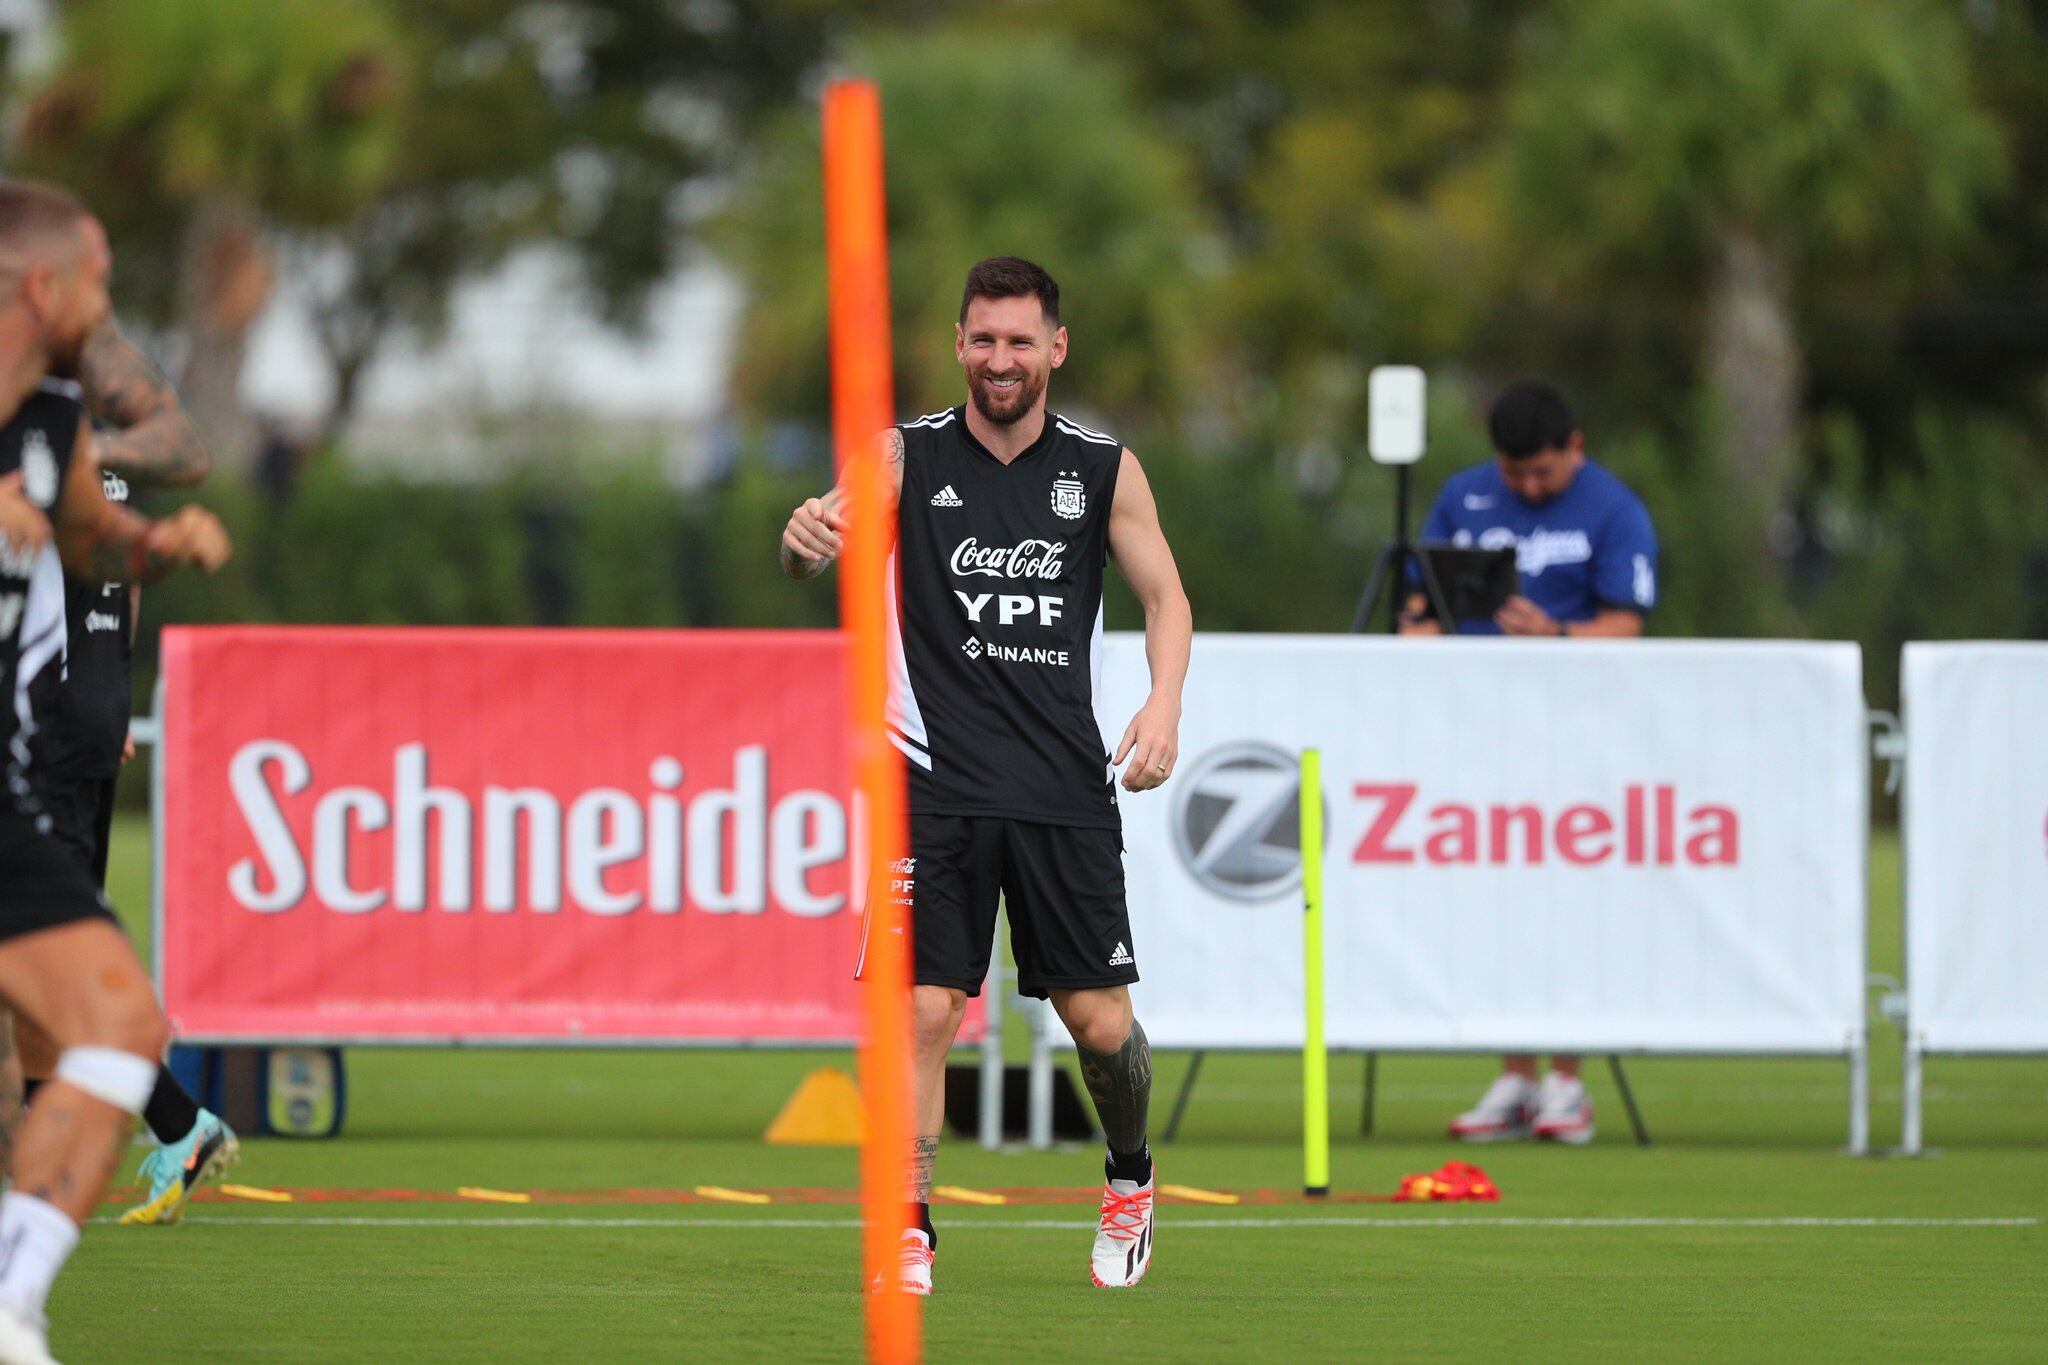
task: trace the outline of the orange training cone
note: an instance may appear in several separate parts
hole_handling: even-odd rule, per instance
[[[772,1144],[858,1147],[863,1142],[866,1130],[865,1114],[858,1088],[850,1075],[829,1066],[813,1071],[803,1080],[764,1133],[764,1140]]]

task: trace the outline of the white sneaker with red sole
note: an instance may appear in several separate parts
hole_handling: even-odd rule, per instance
[[[1125,1180],[1106,1180],[1101,1206],[1100,1219],[1091,1257],[1091,1276],[1096,1287],[1121,1288],[1137,1285],[1148,1269],[1152,1252],[1155,1177],[1141,1185]]]
[[[1552,1071],[1547,1073],[1537,1088],[1532,1131],[1535,1139],[1577,1145],[1589,1144],[1594,1138],[1593,1106],[1587,1088],[1579,1078]]]
[[[932,1294],[935,1253],[930,1239],[921,1228],[912,1228],[904,1231],[900,1242],[895,1285],[901,1292],[921,1296]],[[879,1274],[871,1288],[879,1291],[882,1286]]]
[[[1503,1073],[1492,1084],[1474,1108],[1456,1117],[1449,1126],[1449,1135],[1461,1141],[1477,1143],[1523,1140],[1531,1136],[1538,1086],[1528,1078],[1514,1073]]]

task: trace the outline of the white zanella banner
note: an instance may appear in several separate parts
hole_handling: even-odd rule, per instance
[[[1903,689],[1908,747],[1904,823],[1907,880],[1905,929],[1912,1043],[1916,1049],[1965,1052],[2048,1051],[2048,643],[1908,644],[1904,654]]]
[[[1859,650],[1846,644],[1432,640],[1347,637],[1198,636],[1188,688],[1178,773],[1162,792],[1123,798],[1140,1012],[1155,1045],[1289,1047],[1302,1040],[1302,942],[1296,761],[1305,746],[1322,749],[1327,815],[1327,1029],[1332,1045],[1356,1049],[1471,1048],[1852,1053],[1863,1039],[1867,767]],[[1139,638],[1110,639],[1102,722],[1114,736],[1142,701],[1148,681]]]

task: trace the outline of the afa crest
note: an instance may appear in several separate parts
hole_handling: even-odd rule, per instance
[[[47,436],[39,429],[31,429],[23,439],[20,464],[23,492],[30,501],[46,510],[55,504],[60,491],[57,464]]]
[[[1052,510],[1063,518],[1072,520],[1079,519],[1085,514],[1085,485],[1080,481],[1075,472],[1064,472],[1052,485],[1051,500]]]

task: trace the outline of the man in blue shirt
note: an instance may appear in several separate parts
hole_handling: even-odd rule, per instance
[[[1633,637],[1642,634],[1643,617],[1655,603],[1658,548],[1649,513],[1625,482],[1585,455],[1585,441],[1561,395],[1547,385],[1524,381],[1510,386],[1496,401],[1488,418],[1497,458],[1459,472],[1447,480],[1422,530],[1423,543],[1516,550],[1523,589],[1489,620],[1461,620],[1460,633],[1550,636]],[[1423,620],[1424,599],[1419,593],[1409,598],[1403,633],[1436,633],[1436,623]]]
[[[1524,381],[1508,386],[1488,414],[1496,459],[1458,472],[1447,480],[1426,522],[1422,538],[1427,543],[1516,550],[1521,589],[1489,619],[1459,621],[1460,633],[1550,637],[1638,637],[1656,598],[1657,540],[1645,505],[1621,479],[1586,457],[1584,437],[1560,393],[1545,384]],[[1579,1075],[1580,1057],[1558,1055],[1539,1083],[1534,1055],[1504,1056],[1503,1070],[1476,1107],[1451,1122],[1450,1135],[1472,1142],[1535,1138],[1583,1145],[1594,1137],[1592,1105]],[[1440,635],[1441,625],[1425,616],[1426,599],[1418,592],[1408,598],[1401,625],[1402,634]]]

